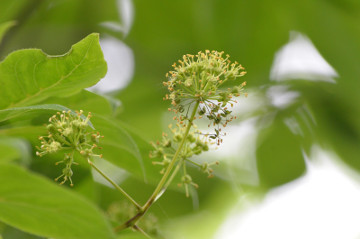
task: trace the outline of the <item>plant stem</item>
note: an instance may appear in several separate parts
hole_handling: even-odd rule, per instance
[[[169,179],[166,183],[164,187],[167,188],[170,184],[174,178],[181,167],[182,163],[183,165],[183,160],[179,161],[181,162],[178,162],[177,166],[176,166],[171,175],[169,178]]]
[[[196,103],[194,107],[190,118],[187,126],[183,135],[183,137],[171,161],[164,174],[154,191],[146,203],[136,215],[123,224],[115,228],[115,231],[119,231],[126,228],[134,226],[137,221],[143,216],[150,207],[166,190],[175,176],[173,173],[168,180],[168,178],[176,162],[185,142],[190,130],[200,102],[196,100]],[[178,166],[174,171],[175,175],[178,170]]]
[[[147,238],[151,239],[153,238],[149,235],[142,229],[136,225],[134,225],[133,228],[141,233]]]
[[[162,178],[158,184],[152,195],[144,206],[142,210],[147,210],[147,209],[155,200],[161,191],[166,190],[166,187],[164,187],[165,182],[166,183],[167,179],[171,172],[175,164],[180,153],[185,142],[189,132],[192,125],[192,122],[196,113],[199,103],[200,102],[197,102],[194,108],[188,124],[184,133],[182,140],[179,145],[175,153],[173,158],[165,172]],[[166,184],[170,184],[170,182],[169,182]]]
[[[100,174],[109,182],[119,191],[137,208],[140,212],[142,209],[142,207],[129,195],[118,185],[113,181],[103,172],[98,168],[88,159],[88,163]]]

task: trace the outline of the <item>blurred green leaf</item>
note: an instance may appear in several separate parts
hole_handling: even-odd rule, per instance
[[[117,238],[120,239],[145,239],[149,237],[146,237],[138,232],[132,231],[130,229],[126,229],[128,230],[125,230],[119,234]]]
[[[10,21],[8,22],[0,23],[0,44],[2,40],[7,31],[16,24],[15,21]]]
[[[261,132],[259,136],[259,146],[256,153],[258,171],[261,185],[267,188],[269,188],[281,185],[291,181],[297,178],[303,174],[305,170],[305,165],[300,146],[299,140],[286,126],[281,120],[277,119],[273,123],[272,125]]]
[[[97,130],[105,137],[98,143],[104,148],[100,151],[104,156],[105,159],[119,167],[122,168],[131,173],[136,177],[146,181],[148,177],[155,178],[152,174],[149,175],[148,169],[153,166],[147,156],[144,158],[138,146],[138,143],[134,139],[133,135],[130,135],[121,123],[120,121],[111,118],[107,118],[97,115],[93,115],[92,122]]]
[[[166,238],[182,239],[181,238],[193,239],[202,238],[214,238],[214,235],[221,225],[228,214],[228,212],[234,205],[239,204],[239,191],[232,187],[233,185],[225,183],[221,183],[217,185],[213,185],[213,191],[209,193],[209,195],[201,201],[200,209],[186,215],[169,220],[163,222],[168,230],[164,231]],[[242,196],[246,193],[242,190],[241,194]]]
[[[1,156],[0,161],[3,163],[12,161],[17,160],[21,162],[22,164],[27,165],[30,163],[31,157],[31,152],[30,145],[24,139],[11,137],[0,137],[0,148]]]
[[[93,85],[105,75],[106,71],[106,62],[104,61],[102,52],[98,42],[99,34],[91,34],[80,42],[74,45],[70,51],[66,54],[61,56],[49,56],[45,54],[40,50],[34,49],[21,50],[11,53],[0,65],[0,76],[1,80],[0,85],[0,109],[23,106],[34,104],[51,96],[60,96],[64,97],[75,93],[86,87]]]
[[[3,233],[1,235],[4,237],[0,239],[20,239],[18,238],[25,239],[46,239],[45,237],[41,237],[33,235],[17,229],[13,227],[7,225],[4,229]]]
[[[57,186],[49,181],[39,176],[32,174],[17,166],[9,164],[1,164],[0,171],[0,209],[0,220],[12,226],[33,234],[61,239],[67,239],[114,238],[112,231],[102,214],[91,203],[62,187]]]
[[[27,11],[24,10],[30,5],[34,4],[35,1],[31,0],[20,0],[16,1],[2,0],[4,1],[0,1],[0,7],[1,11],[0,18],[0,22],[2,22],[14,20],[19,17],[20,13],[24,13],[23,14]]]
[[[108,99],[100,95],[91,92],[86,90],[82,90],[78,93],[67,97],[59,97],[55,96],[45,100],[45,101],[41,103],[52,104],[59,104],[71,109],[76,110],[82,110],[85,112],[89,112],[102,115],[112,115],[113,113],[111,104]]]
[[[0,22],[5,21],[14,20],[18,23],[7,36],[0,49],[0,55],[3,56],[14,50],[24,48],[37,48],[42,49],[51,54],[61,54],[68,49],[71,44],[78,41],[93,32],[109,33],[115,35],[119,38],[123,37],[123,32],[114,32],[103,26],[101,23],[110,22],[120,26],[123,26],[122,17],[121,4],[116,0],[104,0],[102,1],[92,0],[19,0],[15,1],[11,0],[2,0],[0,3]]]

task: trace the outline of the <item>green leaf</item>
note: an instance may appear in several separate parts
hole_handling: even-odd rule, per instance
[[[58,186],[40,176],[31,173],[15,165],[7,164],[0,164],[0,220],[12,226],[33,234],[43,236],[60,239],[106,239],[114,238],[111,228],[99,210],[86,200],[80,197],[63,187]]]
[[[121,20],[125,16],[122,16],[122,8],[121,2],[114,0],[91,1],[87,0],[48,0],[44,1],[32,0],[0,0],[0,22],[12,20],[16,20],[18,24],[12,33],[7,38],[5,44],[1,46],[0,55],[5,56],[14,50],[34,47],[43,49],[52,54],[61,54],[67,50],[71,44],[78,41],[87,35],[92,32],[98,32],[111,34],[115,34],[119,39],[123,39],[123,34],[110,31],[103,24],[109,22],[119,26],[124,25]]]
[[[141,177],[145,173],[144,170],[143,160],[137,145],[133,139],[115,119],[103,117],[99,115],[95,115],[91,120],[95,127],[104,137],[99,144],[103,148],[101,153],[103,153],[105,159],[114,164],[130,172],[131,173]]]
[[[31,111],[42,110],[61,111],[66,111],[70,109],[61,105],[53,104],[44,104],[42,105],[38,105],[22,107],[18,107],[2,110],[0,110],[0,122],[3,121],[21,116]]]
[[[151,149],[150,140],[144,139],[142,136],[141,131],[135,130],[122,122],[115,119],[95,116],[91,119],[94,126],[100,133],[106,137],[100,141],[99,145],[103,147],[102,152],[105,159],[119,167],[124,169],[132,174],[136,178],[150,184],[155,185],[157,184],[161,176],[159,172],[162,168],[157,167],[152,164],[152,160],[148,156]]]
[[[259,137],[262,142],[260,142],[256,154],[258,171],[261,185],[267,188],[269,188],[281,185],[291,181],[297,178],[303,174],[305,170],[305,163],[302,154],[299,140],[285,125],[281,120],[277,119],[271,126],[260,133]]]
[[[59,104],[71,109],[76,110],[83,110],[87,115],[87,112],[104,115],[112,115],[112,107],[108,99],[103,96],[90,92],[86,90],[82,90],[82,91],[76,94],[69,97],[64,98],[56,97],[52,97],[43,102],[49,104]]]
[[[30,161],[31,157],[31,152],[30,145],[24,139],[11,137],[0,137],[0,148],[1,156],[0,160],[2,163],[16,160],[20,160],[23,164],[28,165]]]
[[[0,24],[0,44],[4,36],[9,29],[15,25],[15,21],[8,21],[10,22],[5,22]]]
[[[101,79],[105,74],[107,69],[99,43],[99,35],[94,32],[78,43],[74,45],[68,53],[60,56],[50,56],[38,49],[28,49],[16,51],[10,54],[4,61],[0,63],[0,109],[25,106],[35,104],[51,96],[58,96],[65,97],[80,91],[82,89],[93,85]]]
[[[0,239],[17,239],[19,238],[24,239],[46,239],[46,238],[33,235],[17,229],[13,227],[7,226],[5,226],[4,231],[0,234],[4,237],[2,238],[0,235]]]
[[[16,19],[17,17],[19,18],[20,14],[25,12],[26,11],[26,7],[37,5],[34,1],[25,0],[13,1],[6,0],[2,0],[1,2],[0,0],[0,22],[4,22],[12,20],[19,20],[21,19]]]

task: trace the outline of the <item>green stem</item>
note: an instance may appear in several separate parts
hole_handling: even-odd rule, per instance
[[[197,101],[195,105],[190,118],[181,142],[180,143],[177,149],[173,158],[165,172],[162,178],[158,184],[152,195],[144,206],[142,210],[147,210],[155,200],[158,196],[160,192],[166,190],[164,186],[170,173],[174,166],[180,153],[188,135],[194,118],[197,111],[198,105],[199,107],[199,102]]]
[[[118,185],[113,181],[103,172],[98,168],[88,159],[88,163],[100,174],[109,182],[119,191],[137,208],[140,212],[142,209],[142,207],[129,195]]]
[[[134,225],[133,228],[141,233],[147,238],[151,239],[153,238],[149,235],[142,229],[136,225]]]
[[[167,182],[164,187],[167,188],[170,184],[174,178],[181,167],[182,163],[183,165],[183,160],[182,158],[180,162],[178,162],[178,163],[174,170],[173,171]]]
[[[168,186],[169,186],[175,175],[171,175],[169,181],[168,178],[175,164],[185,142],[190,130],[195,116],[199,105],[199,101],[196,101],[196,103],[194,107],[190,118],[187,126],[183,135],[182,141],[180,143],[172,159],[163,176],[155,189],[153,193],[146,203],[136,215],[123,224],[115,228],[115,231],[119,231],[123,229],[128,227],[132,227],[146,212],[150,207],[166,190]],[[176,173],[179,169],[175,169]]]

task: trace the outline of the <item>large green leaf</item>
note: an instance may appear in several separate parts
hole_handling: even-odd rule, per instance
[[[68,96],[94,84],[102,78],[105,74],[107,69],[99,43],[99,35],[95,33],[90,35],[72,47],[70,51],[64,55],[58,56],[50,56],[37,49],[28,49],[16,51],[9,55],[4,61],[0,63],[0,109],[24,106],[32,105],[51,96]]]
[[[64,188],[60,187],[41,177],[31,173],[15,165],[7,164],[0,164],[0,220],[12,226],[33,234],[60,239],[100,239],[114,238],[112,231],[107,222],[99,210],[86,200]]]

